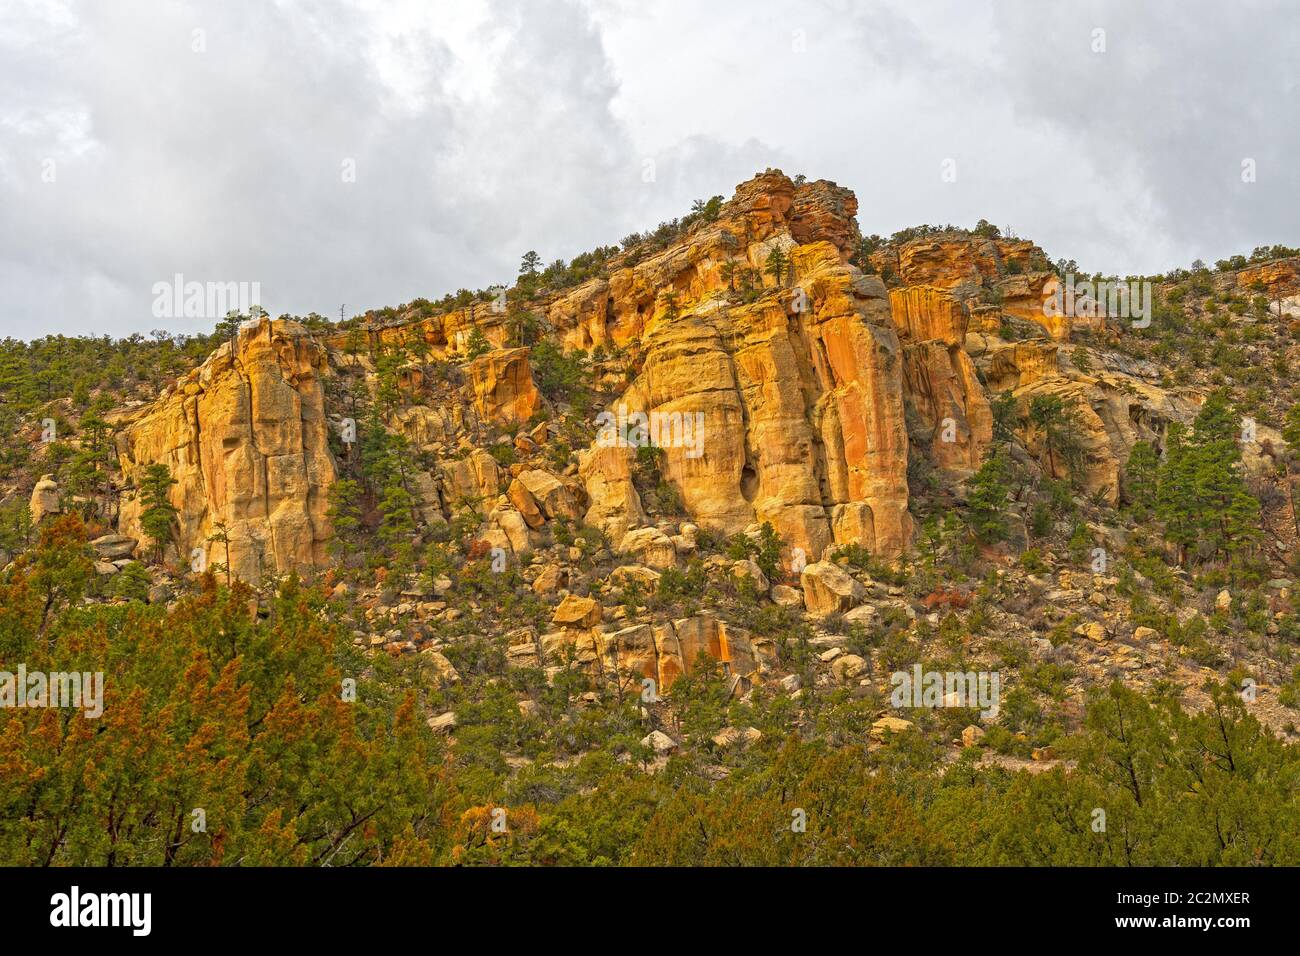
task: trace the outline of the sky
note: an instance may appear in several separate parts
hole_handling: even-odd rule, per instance
[[[723,194],[766,167],[838,182],[857,192],[862,232],[885,234],[922,222],[970,226],[983,217],[1092,272],[1154,273],[1275,243],[1300,244],[1300,5],[1284,2],[973,0],[694,0],[4,0],[0,5],[0,337],[208,332],[218,316],[178,314],[170,290],[176,283],[245,283],[270,313],[340,315],[512,280],[524,250],[564,259],[686,213],[693,199]]]

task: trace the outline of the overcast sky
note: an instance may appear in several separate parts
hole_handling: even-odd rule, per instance
[[[886,234],[920,222],[968,224],[985,217],[1092,271],[1153,272],[1275,243],[1300,244],[1300,6],[1282,2],[873,2],[865,0],[481,0],[301,0],[1,0],[0,37],[0,336],[209,331],[212,320],[154,316],[154,284],[173,280],[258,282],[267,311],[338,315],[511,279],[525,250],[563,259],[686,212],[692,199],[722,194],[769,165],[855,189],[862,231]]]

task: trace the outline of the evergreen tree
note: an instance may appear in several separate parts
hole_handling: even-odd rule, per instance
[[[480,328],[476,327],[471,332],[467,344],[467,351],[466,356],[468,360],[473,360],[483,355],[492,350],[492,346]]]
[[[1030,401],[1026,416],[1039,438],[1047,472],[1051,476],[1073,478],[1083,463],[1083,449],[1079,439],[1080,425],[1075,412],[1061,397],[1054,395],[1036,395]],[[1065,475],[1058,474],[1058,464],[1065,465]]]
[[[1122,484],[1124,499],[1130,506],[1137,520],[1144,520],[1154,511],[1156,503],[1158,472],[1160,464],[1158,455],[1154,446],[1148,441],[1138,441],[1133,446],[1126,465]]]
[[[995,447],[970,480],[968,496],[968,522],[975,537],[981,544],[991,544],[1005,539],[1008,534],[1007,511],[1011,487],[1010,464],[1005,452]]]
[[[140,480],[139,491],[143,507],[141,522],[142,531],[153,541],[154,561],[161,561],[166,546],[171,539],[174,519],[178,510],[170,503],[169,488],[176,482],[165,463],[154,463],[147,466]]]
[[[783,285],[786,272],[792,265],[785,253],[780,247],[774,247],[769,253],[764,264],[764,272],[773,278],[774,282],[779,286]]]
[[[1251,544],[1259,535],[1259,505],[1240,474],[1239,423],[1229,407],[1227,394],[1221,390],[1208,396],[1194,422],[1190,436],[1177,422],[1169,427],[1165,460],[1159,471],[1156,514],[1165,524],[1166,537],[1178,547],[1178,563],[1185,563],[1194,544],[1199,558],[1231,557],[1239,546]]]
[[[1300,401],[1290,407],[1285,414],[1281,434],[1288,447],[1284,460],[1289,504],[1292,512],[1294,526],[1298,538],[1300,538],[1300,507],[1297,506],[1294,470],[1294,462],[1300,454]]]

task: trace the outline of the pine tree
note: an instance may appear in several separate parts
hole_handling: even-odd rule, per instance
[[[739,271],[739,268],[736,262],[729,260],[722,263],[719,268],[719,277],[727,284],[730,291],[735,291],[735,280]]]
[[[1164,525],[1166,539],[1177,547],[1177,560],[1180,565],[1185,563],[1188,548],[1197,541],[1199,517],[1194,491],[1195,456],[1186,439],[1186,427],[1175,421],[1167,428],[1164,460],[1159,470],[1156,497],[1156,515]]]
[[[1155,447],[1148,441],[1139,441],[1134,444],[1126,464],[1122,483],[1124,499],[1131,507],[1137,520],[1144,520],[1155,510],[1158,473],[1160,463]]]
[[[1041,442],[1047,473],[1052,476],[1073,478],[1083,461],[1083,449],[1078,437],[1080,426],[1074,409],[1066,404],[1061,397],[1054,395],[1037,395],[1030,400],[1026,418],[1036,430]],[[1066,475],[1058,475],[1057,464],[1065,464]]]
[[[764,272],[773,278],[774,282],[779,286],[784,284],[784,277],[787,269],[790,265],[790,261],[786,255],[780,247],[775,247],[769,252],[764,265]]]
[[[139,488],[143,509],[140,520],[142,529],[152,540],[156,561],[161,561],[167,543],[171,540],[173,523],[177,510],[170,502],[169,492],[170,486],[176,483],[165,463],[154,463],[147,467],[140,481]]]
[[[1178,422],[1169,427],[1165,460],[1159,471],[1156,514],[1165,524],[1166,537],[1179,548],[1178,563],[1185,563],[1193,544],[1199,555],[1211,558],[1230,557],[1238,546],[1251,544],[1259,536],[1259,504],[1247,488],[1240,472],[1239,425],[1229,406],[1226,392],[1220,391],[1209,395],[1195,419],[1190,436]]]
[[[1002,449],[995,449],[986,459],[970,480],[968,496],[968,522],[977,540],[982,544],[991,544],[1005,539],[1009,533],[1006,515],[1010,492],[1010,464]]]

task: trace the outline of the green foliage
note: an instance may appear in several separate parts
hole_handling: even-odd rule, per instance
[[[147,466],[139,482],[139,493],[142,504],[140,523],[144,532],[153,542],[155,561],[161,561],[165,547],[171,540],[177,509],[170,503],[169,488],[176,483],[165,463],[154,463]]]
[[[1230,556],[1259,537],[1259,503],[1249,492],[1240,473],[1239,427],[1230,410],[1225,392],[1219,391],[1208,397],[1194,422],[1190,437],[1178,422],[1168,428],[1164,463],[1159,467],[1156,496],[1156,514],[1164,524],[1166,538],[1177,547],[1180,564],[1190,556],[1202,560]]]
[[[983,544],[991,544],[1005,539],[1008,533],[1007,510],[1011,486],[1011,471],[1009,461],[1004,451],[995,447],[969,481],[967,521],[977,541]]]
[[[492,350],[492,346],[480,328],[476,326],[471,332],[466,345],[466,358],[471,361],[478,358]]]
[[[538,388],[551,401],[571,404],[580,411],[584,410],[590,400],[583,365],[577,353],[566,354],[560,346],[547,338],[532,348],[530,359]]]
[[[369,679],[346,630],[321,616],[322,597],[288,581],[265,607],[265,616],[247,614],[251,591],[218,589],[209,575],[201,592],[169,609],[136,603],[77,608],[74,587],[56,596],[45,642],[31,639],[44,602],[40,569],[61,560],[81,529],[73,520],[47,532],[41,547],[0,580],[0,658],[25,660],[31,670],[103,672],[103,714],[95,719],[48,709],[0,708],[0,863],[7,865],[343,865],[430,862],[451,850],[444,814],[451,810],[439,760],[439,745],[418,713],[416,693]],[[357,677],[357,697],[350,703],[341,690],[344,674]],[[195,827],[194,808],[202,808],[205,827]]]
[[[1155,447],[1148,441],[1139,441],[1134,444],[1124,471],[1122,484],[1123,498],[1132,510],[1136,519],[1141,521],[1153,513],[1156,503],[1160,462]]]
[[[1076,411],[1060,397],[1055,395],[1034,395],[1029,402],[1026,417],[1040,443],[1042,459],[1049,475],[1060,476],[1058,465],[1064,465],[1065,475],[1073,479],[1083,464],[1083,449],[1078,437],[1081,430]]]
[[[784,284],[787,269],[792,272],[793,265],[780,247],[773,247],[764,261],[764,272],[771,277],[776,285],[780,286]]]
[[[147,600],[149,590],[152,584],[152,579],[147,569],[139,562],[133,561],[122,568],[111,578],[110,591],[115,597],[142,602]]]

